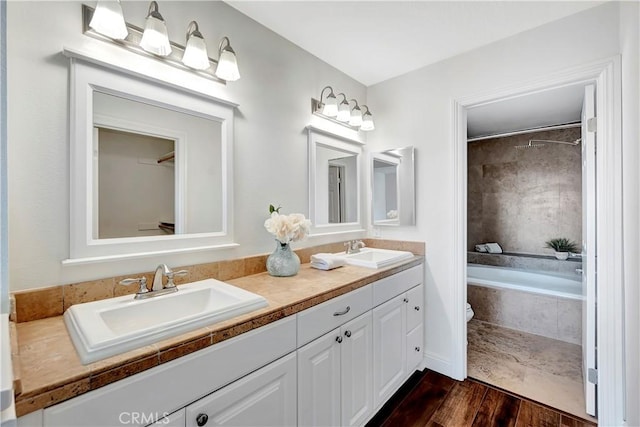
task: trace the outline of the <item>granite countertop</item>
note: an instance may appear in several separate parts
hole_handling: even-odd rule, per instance
[[[12,350],[14,369],[17,377],[16,388],[16,411],[19,416],[47,407],[151,368],[291,315],[378,280],[423,263],[423,256],[416,256],[409,260],[376,270],[349,265],[330,271],[324,271],[311,268],[309,264],[303,264],[298,274],[292,277],[272,277],[266,272],[226,281],[233,285],[258,294],[267,299],[269,305],[265,308],[102,360],[86,365],[81,364],[61,316],[14,324],[12,328]]]

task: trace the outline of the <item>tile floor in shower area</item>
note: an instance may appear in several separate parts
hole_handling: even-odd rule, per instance
[[[574,344],[499,326],[472,318],[468,325],[468,377],[484,382],[590,421],[597,421],[585,413],[584,389],[582,377],[582,355],[581,346]]]

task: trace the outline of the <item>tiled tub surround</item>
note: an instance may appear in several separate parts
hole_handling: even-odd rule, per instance
[[[509,253],[497,254],[482,253],[469,251],[467,254],[467,263],[516,268],[522,269],[564,273],[567,274],[577,274],[576,269],[581,269],[582,263],[580,258],[573,258],[562,261],[557,259],[553,256],[522,254],[513,254]]]
[[[17,384],[16,409],[18,416],[47,407],[151,368],[265,325],[409,268],[423,263],[424,243],[387,241],[371,239],[364,242],[369,246],[412,251],[416,255],[413,259],[376,270],[348,265],[332,271],[322,271],[310,268],[308,261],[311,254],[319,252],[340,252],[343,248],[341,243],[297,250],[303,264],[297,276],[285,278],[272,277],[263,270],[267,255],[217,263],[188,267],[190,275],[181,279],[181,283],[210,278],[216,278],[265,297],[269,304],[266,308],[103,360],[87,365],[81,364],[63,322],[62,310],[71,304],[65,295],[71,295],[75,303],[107,298],[124,288],[113,284],[120,278],[114,278],[15,294],[18,323],[14,325],[14,363],[19,380]],[[23,304],[38,304],[41,298],[56,295],[55,303],[46,303],[47,316],[40,310],[23,308]],[[36,312],[39,320],[25,321],[25,316]],[[103,287],[113,290],[100,293],[95,290]]]
[[[546,240],[557,237],[566,237],[577,242],[581,242],[581,147],[550,143],[538,148],[515,149],[514,146],[527,145],[530,139],[573,141],[581,136],[580,127],[566,129],[536,132],[468,143],[468,250],[473,250],[475,243],[498,242],[506,252],[518,252],[552,254],[552,250],[544,248]]]
[[[553,296],[540,295],[532,293],[505,289],[498,289],[479,286],[469,284],[467,288],[468,301],[473,308],[475,314],[474,318],[485,322],[504,327],[547,337],[574,344],[581,344],[582,328],[582,301],[578,299],[570,299]]]

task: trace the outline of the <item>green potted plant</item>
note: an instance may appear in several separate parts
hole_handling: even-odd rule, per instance
[[[579,249],[576,243],[566,238],[555,238],[546,242],[546,247],[555,250],[555,257],[559,260],[566,260],[569,256],[569,252],[578,252]]]

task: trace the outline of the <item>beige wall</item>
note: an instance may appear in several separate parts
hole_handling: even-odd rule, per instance
[[[580,244],[582,235],[581,202],[581,147],[550,143],[534,148],[516,149],[515,146],[527,145],[530,139],[573,141],[580,137],[580,128],[566,129],[531,133],[491,139],[468,143],[468,249],[473,250],[475,244],[487,242],[498,242],[505,251],[531,253],[552,253],[551,249],[545,249],[545,241],[557,237],[566,237]]]

